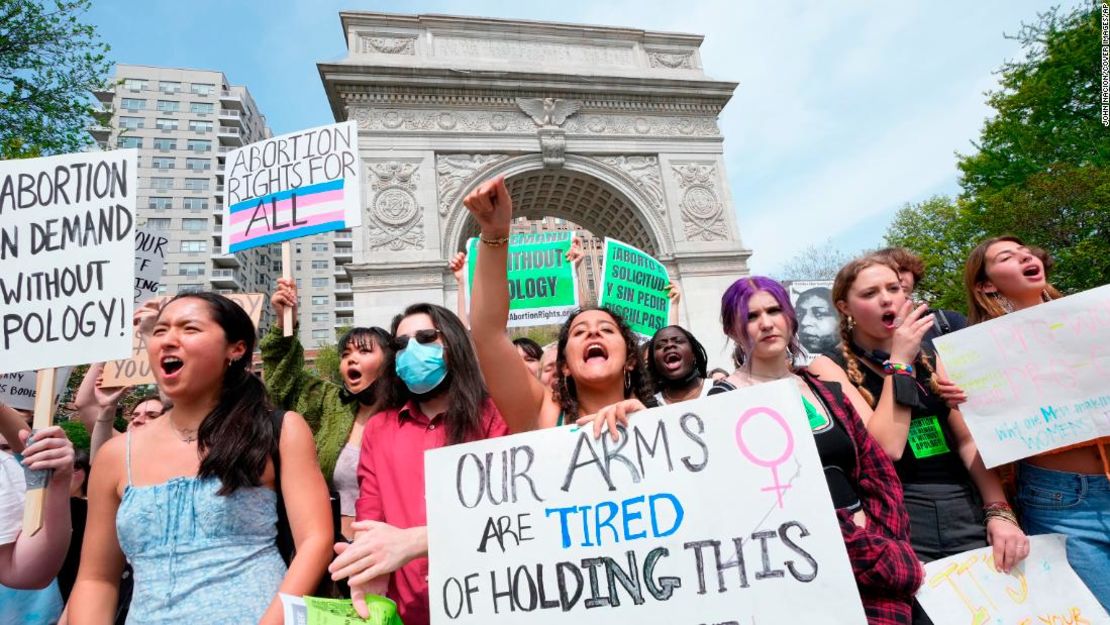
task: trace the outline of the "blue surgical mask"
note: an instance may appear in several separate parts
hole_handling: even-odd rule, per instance
[[[414,339],[409,341],[405,349],[398,352],[396,356],[396,372],[409,390],[414,394],[423,395],[435,389],[445,378],[447,374],[443,346],[436,343],[423,344]]]

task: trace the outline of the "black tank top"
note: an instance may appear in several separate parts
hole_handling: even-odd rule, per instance
[[[969,484],[970,476],[958,453],[958,448],[948,419],[950,410],[942,398],[932,392],[929,386],[929,372],[925,367],[915,366],[915,377],[918,389],[916,405],[911,408],[911,422],[906,444],[900,459],[894,462],[895,469],[903,484],[916,483]],[[862,386],[877,400],[881,394],[885,376],[877,373],[861,361],[856,361],[864,378]],[[848,372],[842,352],[838,351],[824,354]],[[926,358],[935,366],[935,357],[925,353]]]

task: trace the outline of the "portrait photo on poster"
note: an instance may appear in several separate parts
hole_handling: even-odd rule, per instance
[[[798,340],[806,353],[804,365],[820,354],[835,350],[839,340],[837,312],[831,297],[832,281],[792,281],[786,283],[792,304],[795,308],[798,324]]]

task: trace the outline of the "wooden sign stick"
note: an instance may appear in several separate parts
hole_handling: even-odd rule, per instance
[[[281,243],[282,249],[282,277],[288,280],[293,278],[292,271],[293,266],[292,255],[292,247],[290,241],[285,241]],[[286,307],[283,318],[283,336],[288,337],[293,336],[294,328],[293,307]]]
[[[53,424],[55,397],[54,391],[56,372],[55,368],[39,369],[36,376],[36,391],[34,407],[33,429],[37,431],[49,427]],[[34,535],[43,525],[43,513],[48,475],[44,472],[37,474],[42,476],[41,483],[29,483],[27,487],[22,530],[27,536]]]

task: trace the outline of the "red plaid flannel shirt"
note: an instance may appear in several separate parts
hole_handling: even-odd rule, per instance
[[[903,503],[903,491],[892,462],[867,430],[858,414],[837,383],[822,381],[803,369],[801,375],[844,427],[853,441],[856,449],[856,468],[853,476],[858,496],[867,518],[866,527],[862,528],[854,523],[851,512],[845,509],[837,511],[844,540],[868,620],[870,625],[910,625],[914,594],[924,580],[924,570],[911,546],[909,518]]]

